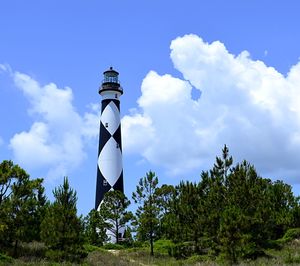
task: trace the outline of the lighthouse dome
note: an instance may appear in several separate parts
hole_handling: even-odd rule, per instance
[[[99,94],[100,94],[105,91],[115,91],[120,93],[123,94],[123,91],[118,78],[119,74],[118,72],[111,67],[109,69],[103,72],[103,79],[101,87],[99,89]]]

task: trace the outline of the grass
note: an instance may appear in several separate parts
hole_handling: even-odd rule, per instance
[[[148,265],[165,266],[207,266],[226,265],[226,263],[219,261],[212,261],[210,257],[206,255],[196,255],[184,260],[177,260],[169,256],[166,247],[172,244],[169,241],[161,240],[155,243],[155,254],[152,258],[149,253],[149,246],[141,247],[121,249],[112,249],[110,250],[89,245],[85,247],[88,252],[88,256],[84,259],[80,265],[91,266],[103,265],[108,266],[144,266]],[[300,239],[295,239],[284,244],[281,249],[272,249],[266,250],[266,256],[258,258],[257,260],[242,261],[237,265],[244,266],[263,266],[272,265],[276,266],[291,265],[300,265]],[[0,254],[0,265],[22,265],[31,266],[40,265],[44,266],[67,265],[79,265],[77,264],[65,262],[61,263],[55,263],[44,258],[43,255],[46,248],[40,243],[35,242],[28,244],[23,244],[20,254],[22,256],[17,259],[13,259],[5,254]]]

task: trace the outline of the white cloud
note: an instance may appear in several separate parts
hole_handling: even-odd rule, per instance
[[[7,73],[11,74],[12,72],[12,71],[9,65],[7,64],[0,64],[0,73]]]
[[[128,151],[137,152],[153,164],[163,166],[171,173],[181,173],[194,169],[202,169],[211,166],[214,157],[226,143],[238,160],[246,159],[255,164],[259,171],[275,178],[296,178],[300,171],[300,165],[297,158],[300,148],[300,62],[292,67],[286,77],[273,68],[267,66],[261,61],[252,60],[248,52],[244,51],[236,56],[228,52],[225,46],[220,42],[206,43],[199,37],[195,35],[187,35],[171,41],[171,58],[175,68],[183,74],[184,80],[167,75],[160,76],[153,71],[149,72],[142,84],[141,95],[137,102],[139,107],[134,114],[125,117],[123,121],[124,145]],[[197,100],[193,100],[191,93],[193,87],[201,92],[201,97]]]
[[[7,67],[3,64],[0,64],[0,74],[2,72],[6,72],[7,71]]]
[[[84,147],[84,143],[98,134],[95,124],[98,118],[96,109],[81,116],[75,109],[72,102],[73,98],[72,90],[68,87],[63,89],[59,88],[53,83],[42,86],[35,80],[26,74],[15,72],[13,76],[15,84],[24,94],[30,103],[29,114],[36,120],[28,131],[25,131],[15,134],[10,141],[10,146],[12,149],[16,160],[25,167],[31,169],[46,167],[48,171],[47,177],[52,178],[62,177],[79,166],[86,156]]]

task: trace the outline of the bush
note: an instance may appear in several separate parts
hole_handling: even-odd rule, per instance
[[[169,247],[168,252],[169,255],[176,258],[177,259],[185,259],[193,255],[195,248],[193,243],[191,242],[185,242],[181,243],[175,244]]]
[[[268,240],[266,243],[265,248],[268,249],[272,249],[279,250],[281,249],[281,245],[280,240]]]
[[[125,248],[123,246],[119,244],[108,243],[103,246],[104,249],[106,249],[110,250],[108,249],[120,250]]]
[[[3,263],[11,263],[13,260],[13,258],[11,257],[0,253],[0,261],[1,265]]]
[[[292,229],[288,229],[286,233],[284,235],[282,239],[283,240],[285,240],[287,242],[295,239],[300,238],[300,228],[294,228]]]
[[[19,249],[18,253],[19,257],[29,257],[44,258],[47,249],[43,242],[39,242],[34,241],[32,242],[26,243],[22,243],[19,245]]]
[[[132,263],[129,258],[114,255],[110,252],[103,250],[97,250],[99,251],[94,251],[88,254],[84,264],[82,265],[99,266],[97,265],[113,266],[117,265],[119,266],[123,266],[138,265]]]
[[[99,247],[94,245],[88,244],[84,244],[84,250],[89,253],[90,252],[96,251],[102,249]]]
[[[186,260],[187,264],[194,264],[200,262],[208,262],[212,261],[212,258],[208,255],[194,255],[190,257]]]
[[[73,252],[72,251],[66,252],[68,251],[56,250],[50,249],[46,251],[46,256],[49,260],[57,262],[69,261],[72,262],[79,262],[84,258],[88,255],[87,254],[85,251],[81,250],[77,250]]]
[[[155,240],[154,246],[154,250],[159,253],[164,254],[169,254],[169,250],[176,245],[170,240],[157,240],[156,242]]]
[[[62,262],[64,260],[65,256],[65,252],[60,250],[52,250],[50,249],[46,251],[46,256],[49,260],[58,262]]]
[[[284,259],[283,257],[285,263],[290,264],[297,264],[297,266],[300,262],[300,255],[298,254],[294,254],[290,251],[288,251],[286,255],[284,257]]]

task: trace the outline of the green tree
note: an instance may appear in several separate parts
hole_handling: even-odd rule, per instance
[[[149,171],[146,176],[140,179],[135,191],[132,195],[134,202],[138,204],[138,208],[136,212],[137,222],[137,235],[140,240],[149,240],[150,244],[150,253],[153,257],[154,253],[153,248],[153,243],[159,231],[159,220],[158,218],[160,209],[159,204],[157,192],[158,179],[153,171]]]
[[[226,145],[225,145],[222,151],[222,157],[216,157],[216,161],[213,167],[210,171],[204,172],[201,173],[201,181],[199,185],[199,191],[201,191],[201,197],[203,211],[205,216],[205,220],[203,222],[202,227],[205,234],[209,238],[210,245],[215,252],[218,253],[220,244],[218,236],[220,225],[221,216],[224,209],[225,202],[226,196],[225,182],[230,171],[233,161],[232,157],[229,155],[229,151]]]
[[[55,200],[47,210],[45,217],[41,225],[41,238],[48,248],[55,252],[50,252],[47,254],[57,254],[52,257],[55,259],[62,259],[77,260],[82,255],[83,245],[83,224],[80,218],[77,217],[77,210],[76,206],[77,198],[76,193],[69,185],[68,178],[65,177],[62,185],[54,189],[53,193],[55,198]]]
[[[128,206],[130,205],[130,201],[127,198],[122,192],[116,190],[114,191],[110,191],[105,194],[100,206],[100,213],[106,223],[106,228],[110,236],[118,243],[123,236],[125,231],[125,227],[127,222],[132,219],[132,213],[127,211]]]
[[[203,207],[202,192],[198,184],[190,182],[181,182],[177,189],[179,194],[178,197],[178,212],[180,214],[176,216],[179,218],[179,224],[181,225],[180,232],[176,235],[181,235],[182,237],[181,241],[193,241],[195,246],[195,251],[198,252],[199,250],[199,238],[203,235],[203,231],[205,215]]]
[[[160,227],[159,234],[160,238],[170,239],[174,239],[175,235],[177,235],[176,226],[177,221],[176,218],[175,211],[175,207],[176,189],[174,186],[165,184],[158,188],[157,187],[156,193],[158,201],[158,205],[160,209],[159,222],[160,220]]]
[[[292,227],[294,223],[294,211],[296,208],[296,199],[293,194],[291,185],[286,184],[282,181],[277,180],[273,183],[271,187],[271,191],[269,191],[270,196],[270,200],[272,207],[272,219],[274,220],[273,225],[273,233],[272,238],[275,239],[281,238],[287,230],[287,229]]]
[[[0,246],[7,246],[14,245],[14,255],[17,256],[18,244],[20,241],[27,242],[34,240],[39,240],[40,226],[42,215],[46,207],[46,198],[44,194],[44,188],[42,185],[43,179],[38,179],[30,180],[29,175],[21,168],[17,165],[14,165],[12,161],[3,161],[0,165],[0,228]]]
[[[105,221],[102,216],[101,216],[99,211],[92,209],[89,213],[84,219],[85,223],[85,228],[84,230],[86,239],[89,244],[97,246],[102,246],[105,241],[107,240],[106,231],[106,225]]]
[[[299,228],[300,226],[300,196],[298,196],[294,198],[294,205],[291,211],[293,216],[293,222],[292,227],[297,228]]]
[[[23,180],[23,184],[17,185],[12,187],[13,192],[11,196],[10,205],[10,210],[9,214],[11,218],[11,226],[10,233],[14,242],[14,254],[16,257],[17,253],[18,243],[21,241],[26,242],[30,242],[33,240],[40,240],[40,226],[43,214],[45,210],[46,204],[46,200],[44,194],[44,189],[42,186],[42,179],[31,180]]]
[[[232,247],[237,247],[241,252],[236,252],[231,248],[232,253],[228,256],[234,258],[237,256],[242,257],[255,257],[260,254],[261,254],[264,246],[270,238],[273,221],[272,216],[272,202],[269,196],[269,191],[271,188],[272,184],[271,180],[261,178],[257,173],[253,165],[244,160],[242,163],[236,165],[232,170],[226,181],[226,209],[225,207],[226,212],[222,213],[222,219],[227,215],[227,222],[229,221],[234,235],[230,235],[227,231],[226,234],[220,234],[223,242],[223,250],[229,251],[226,246],[224,248],[224,242],[228,243],[231,237],[235,238],[235,243],[232,239],[230,242]],[[236,240],[236,234],[233,229],[236,228],[240,233],[240,238]],[[224,237],[227,238],[227,242],[225,241]]]
[[[243,253],[242,251],[249,242],[248,240],[249,236],[243,233],[243,229],[242,227],[244,223],[243,219],[247,218],[242,214],[242,213],[239,207],[233,205],[226,207],[222,213],[220,222],[219,237],[221,246],[221,250],[225,259],[235,264],[236,264],[238,259]]]
[[[263,249],[268,245],[269,240],[276,239],[282,236],[286,229],[293,224],[293,208],[295,201],[290,186],[285,184],[281,181],[272,182],[270,179],[264,179],[258,175],[253,165],[245,161],[232,168],[224,180],[224,208],[221,213],[220,226],[218,237],[222,251],[229,260],[235,263],[239,257],[250,257],[254,258],[263,253]]]

